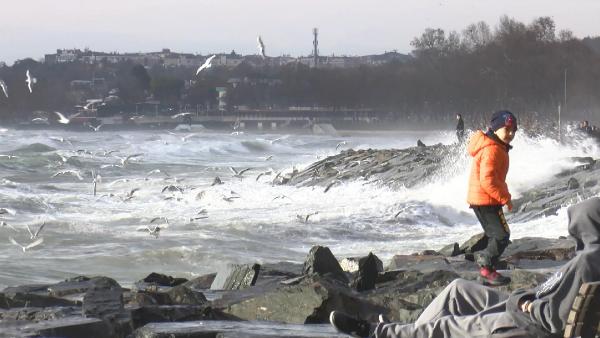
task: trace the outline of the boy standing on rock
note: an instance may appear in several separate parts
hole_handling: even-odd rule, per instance
[[[510,230],[503,213],[502,208],[505,204],[510,212],[512,209],[511,197],[505,180],[509,167],[509,150],[513,147],[509,145],[513,139],[517,130],[517,119],[510,111],[498,111],[491,116],[491,127],[487,132],[479,131],[472,136],[467,146],[467,150],[473,159],[469,181],[467,202],[474,211],[484,231],[488,246],[483,250],[476,253],[476,261],[480,267],[480,281],[488,285],[503,285],[510,282],[510,278],[503,276],[496,271],[496,266],[499,258],[509,244]]]

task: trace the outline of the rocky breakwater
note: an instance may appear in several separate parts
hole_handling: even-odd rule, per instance
[[[456,162],[464,152],[464,148],[458,146],[438,144],[427,147],[420,142],[421,146],[403,149],[395,149],[377,150],[373,149],[355,150],[350,149],[316,162],[301,171],[295,171],[289,174],[277,177],[273,183],[303,186],[323,186],[326,191],[338,184],[354,180],[361,180],[368,184],[385,185],[394,188],[405,187],[409,188],[426,182],[438,175],[451,175],[450,165]]]
[[[409,255],[395,255],[386,267],[373,253],[360,257],[336,258],[327,247],[316,246],[311,249],[303,264],[284,262],[272,264],[229,265],[216,272],[190,280],[152,273],[129,288],[123,288],[113,279],[106,277],[76,277],[56,284],[28,285],[7,288],[0,293],[0,336],[123,337],[346,337],[337,333],[327,324],[330,311],[339,310],[373,320],[381,313],[395,321],[412,322],[443,288],[457,278],[476,279],[478,266],[472,261],[473,253],[482,248],[484,236],[478,235],[461,244],[453,243],[438,250],[429,250]],[[507,292],[522,287],[533,287],[542,282],[552,270],[573,256],[575,245],[570,239],[525,238],[514,240],[508,247],[502,261],[513,282],[501,288]]]
[[[303,170],[276,177],[273,183],[303,186],[322,186],[325,193],[343,182],[360,181],[370,184],[381,185],[396,189],[401,187],[410,188],[456,175],[458,170],[468,170],[453,164],[465,160],[467,155],[464,147],[453,145],[445,145],[439,144],[428,146],[419,141],[418,146],[405,149],[395,149],[377,150],[373,149],[359,150],[347,150],[314,163]],[[572,167],[559,173],[549,180],[527,190],[520,197],[512,200],[516,211],[506,214],[509,221],[516,222],[527,221],[541,217],[555,214],[559,209],[600,193],[600,162],[590,157],[571,157]]]

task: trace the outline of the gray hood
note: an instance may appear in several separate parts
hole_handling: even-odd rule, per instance
[[[569,223],[568,228],[569,233],[577,242],[576,251],[600,251],[600,198],[594,197],[572,206],[568,210]]]

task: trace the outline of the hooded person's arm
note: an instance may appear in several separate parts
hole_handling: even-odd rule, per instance
[[[512,199],[506,183],[498,178],[497,171],[497,161],[499,161],[498,154],[498,150],[493,147],[487,147],[481,150],[483,151],[480,166],[480,181],[481,187],[489,196],[505,205],[507,203]]]

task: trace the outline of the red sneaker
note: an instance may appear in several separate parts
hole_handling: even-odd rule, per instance
[[[505,285],[511,282],[510,278],[502,275],[492,268],[488,267],[481,267],[480,272],[479,281],[483,283],[484,285],[497,286]]]

